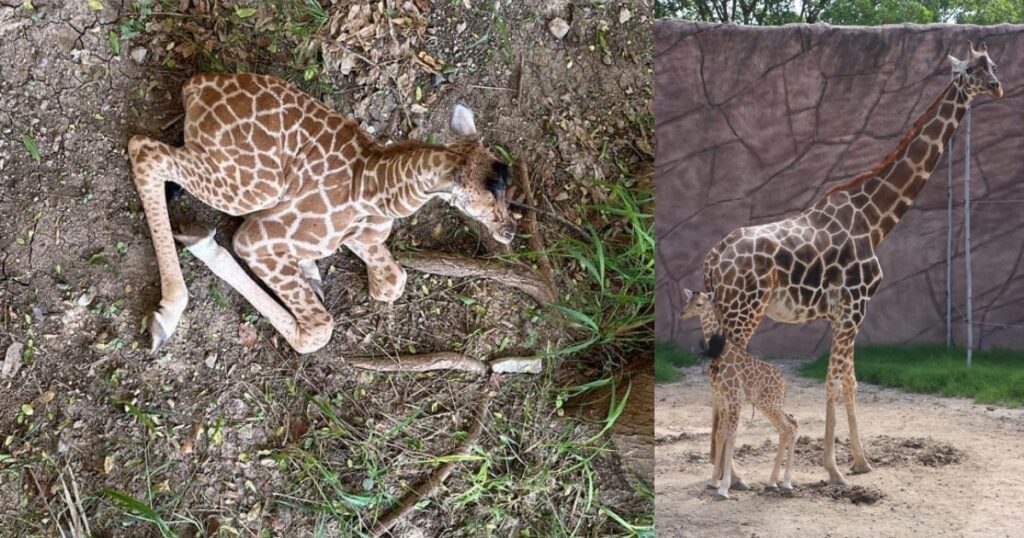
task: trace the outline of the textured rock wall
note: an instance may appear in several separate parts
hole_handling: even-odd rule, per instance
[[[897,26],[877,28],[840,28],[800,25],[770,28],[660,21],[656,25],[656,146],[657,337],[690,346],[699,339],[695,322],[678,320],[682,287],[702,288],[701,266],[707,250],[735,227],[772,221],[806,208],[831,183],[851,178],[883,158],[949,80],[950,66],[945,56],[968,57],[968,41],[985,37],[1007,95],[999,102],[980,95],[973,103],[971,175],[973,264],[975,341],[983,347],[1024,348],[1024,51],[1024,26]],[[879,249],[885,279],[870,305],[858,344],[945,342],[946,223],[947,161],[945,155],[915,204]],[[805,356],[826,350],[829,342],[829,328],[824,320],[801,326],[764,321],[751,344],[751,350],[769,355]],[[953,262],[954,342],[965,344],[965,291],[963,209],[963,124],[952,160],[954,179],[954,257]]]

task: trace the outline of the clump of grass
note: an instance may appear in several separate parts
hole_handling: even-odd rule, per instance
[[[569,300],[555,306],[568,320],[582,330],[582,338],[559,351],[559,355],[585,353],[607,357],[619,357],[641,352],[648,353],[653,343],[654,303],[654,257],[653,214],[644,208],[650,207],[652,199],[651,191],[639,189],[630,179],[614,184],[600,183],[610,192],[605,203],[581,207],[588,223],[584,227],[590,240],[568,236],[557,241],[551,249],[552,256],[580,269],[586,280],[577,284]]]
[[[669,342],[657,342],[655,345],[655,353],[654,374],[656,383],[668,383],[678,381],[682,376],[678,369],[696,363],[696,357],[680,349],[677,344]]]
[[[909,347],[885,346],[857,347],[855,354],[855,367],[858,380],[883,386],[903,389],[911,392],[935,394],[952,397],[971,397],[978,403],[1020,407],[1024,402],[1024,354],[1006,350],[976,351],[973,355],[973,366],[967,370],[965,362],[966,351],[962,348],[949,349],[935,345],[921,345]],[[826,375],[829,358],[827,352],[814,361],[803,365],[799,371],[799,375],[823,380]]]

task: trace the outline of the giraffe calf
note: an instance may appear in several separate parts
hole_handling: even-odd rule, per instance
[[[721,332],[719,314],[714,304],[712,294],[684,290],[686,301],[681,318],[699,317],[707,346],[706,354],[711,360],[708,373],[711,386],[714,412],[712,454],[714,468],[711,486],[717,488],[717,499],[726,499],[732,482],[735,439],[743,404],[748,401],[763,413],[779,432],[779,445],[768,487],[792,491],[792,469],[797,429],[795,417],[784,412],[785,384],[783,375],[777,367],[755,357],[727,340]],[[784,456],[787,461],[783,482],[777,481]]]

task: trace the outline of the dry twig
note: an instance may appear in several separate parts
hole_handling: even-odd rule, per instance
[[[553,271],[545,249],[545,246],[539,230],[537,219],[537,211],[531,209],[527,217],[526,225],[527,224],[531,248],[538,253],[541,272],[547,283],[553,287]],[[528,164],[524,162],[519,165],[519,181],[527,202],[532,207],[537,206],[533,194],[531,180]]]

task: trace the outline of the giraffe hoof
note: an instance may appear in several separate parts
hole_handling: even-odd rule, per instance
[[[742,480],[737,480],[730,485],[730,490],[741,491],[747,491],[751,488]]]
[[[715,495],[714,499],[717,501],[727,500],[730,498],[729,497],[728,493],[717,492]]]
[[[767,483],[765,486],[765,490],[768,491],[775,491],[779,489],[779,488],[776,484],[772,483]]]
[[[191,253],[195,247],[204,246],[209,242],[212,242],[216,232],[216,228],[206,228],[194,223],[189,223],[182,226],[181,232],[174,234],[174,239],[183,244]]]
[[[780,491],[784,493],[793,493],[794,491],[794,487],[790,484],[781,484],[779,487]]]
[[[149,330],[152,340],[151,353],[156,353],[162,346],[170,335],[168,331],[164,329],[164,324],[166,321],[158,309],[152,314],[149,326]]]
[[[830,478],[828,482],[833,485],[837,485],[845,487],[851,486],[850,485],[849,481],[841,477],[836,478]]]
[[[855,463],[852,467],[850,471],[853,474],[862,474],[869,473],[873,471],[873,469],[869,463],[865,462],[859,464]]]

